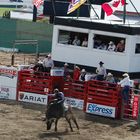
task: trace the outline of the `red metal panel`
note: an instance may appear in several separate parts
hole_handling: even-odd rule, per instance
[[[118,84],[114,84],[103,81],[91,80],[93,81],[89,81],[88,84],[87,93],[86,104],[89,103],[93,103],[103,105],[114,107],[116,108],[116,117],[117,117],[119,113],[118,108],[120,108],[120,94],[119,89],[117,85]]]
[[[47,73],[43,72],[38,72],[34,73],[33,71],[27,70],[21,70],[23,71],[19,71],[18,76],[19,74],[18,79],[18,91],[23,91],[36,93],[41,94],[53,93],[52,92],[54,88],[59,88],[60,91],[64,91],[63,90],[64,81],[62,76],[51,76]]]

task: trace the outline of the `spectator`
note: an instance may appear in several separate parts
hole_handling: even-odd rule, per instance
[[[99,63],[99,67],[97,67],[96,72],[97,74],[96,79],[98,80],[102,80],[100,81],[104,80],[105,76],[106,78],[106,70],[104,66],[102,65],[104,64],[101,60]]]
[[[80,68],[77,66],[74,67],[73,76],[73,80],[75,81],[79,80],[80,72]]]
[[[111,83],[115,83],[115,80],[112,73],[108,73],[106,77],[106,81]]]
[[[82,41],[82,46],[85,47],[89,46],[88,45],[88,42],[86,37],[85,36],[83,43]]]
[[[44,70],[43,63],[41,59],[39,59],[37,63],[34,67],[34,69],[33,67],[34,71],[39,72],[44,72]]]
[[[123,74],[123,79],[119,82],[118,83],[120,86],[121,84],[122,89],[121,93],[123,101],[125,101],[123,102],[128,104],[129,100],[129,96],[130,86],[130,79],[128,74],[126,73]]]
[[[64,80],[67,80],[68,76],[70,76],[70,73],[68,67],[69,66],[68,63],[65,63],[64,66]]]
[[[43,63],[44,71],[46,72],[50,72],[51,68],[54,68],[54,63],[52,59],[50,54],[49,54],[44,58]]]
[[[94,46],[93,47],[97,49],[98,48],[99,48],[102,43],[103,42],[99,39],[101,38],[94,37]]]
[[[101,43],[100,46],[96,47],[98,48],[96,49],[105,50],[107,49],[107,45],[105,43]]]
[[[115,51],[120,52],[124,52],[125,48],[125,45],[124,40],[122,40],[117,44],[116,49]]]
[[[85,81],[85,77],[86,73],[85,69],[83,69],[82,68],[81,73],[79,77],[79,81]]]
[[[68,44],[72,45],[70,44],[72,44],[72,40],[70,36],[69,38],[68,40]]]
[[[109,45],[107,50],[113,52],[111,51],[115,51],[116,47],[113,41],[111,41],[110,40]]]
[[[72,43],[72,44],[76,46],[80,46],[80,42],[81,43],[77,36],[76,35]]]

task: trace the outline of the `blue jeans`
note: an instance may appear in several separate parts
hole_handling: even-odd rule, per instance
[[[128,103],[129,99],[129,95],[130,87],[128,86],[124,86],[122,89],[121,95],[122,93],[122,98],[124,101],[124,102]]]
[[[97,75],[96,79],[102,81],[104,80],[104,75]]]

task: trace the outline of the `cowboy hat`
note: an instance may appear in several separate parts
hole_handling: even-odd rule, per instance
[[[85,69],[82,69],[81,72],[86,72]]]
[[[112,41],[110,41],[109,44],[114,44],[114,42]]]
[[[104,64],[101,60],[99,63],[100,64]]]
[[[51,57],[51,54],[46,55],[49,57]]]
[[[81,69],[77,66],[75,66],[76,69]]]
[[[113,76],[112,73],[108,73],[107,76]]]
[[[63,64],[66,66],[68,66],[68,63]]]
[[[126,77],[130,76],[126,73],[125,73],[121,76]]]

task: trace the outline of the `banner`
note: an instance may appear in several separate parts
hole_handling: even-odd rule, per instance
[[[16,96],[17,82],[17,76],[18,72],[17,68],[14,67],[0,66],[0,99],[7,99],[16,100]]]
[[[18,94],[18,101],[26,102],[38,104],[47,105],[48,101],[48,96],[46,95],[44,95],[36,93],[25,92],[19,91]]]
[[[115,11],[116,10],[121,6],[124,6],[125,4],[125,0],[112,0],[111,2],[107,2],[103,4],[102,5],[103,10],[106,12],[107,16],[108,16],[112,15]]]
[[[135,119],[139,118],[138,117],[139,103],[139,96],[134,95],[134,97],[132,109],[132,117]]]
[[[78,8],[87,1],[85,0],[71,0],[71,3],[69,4],[67,14],[69,14],[76,10]]]

